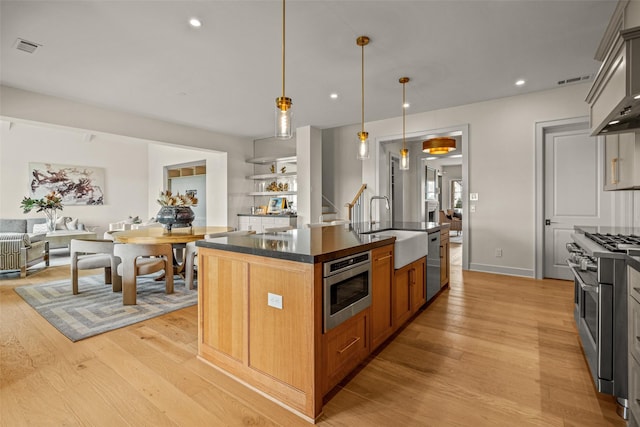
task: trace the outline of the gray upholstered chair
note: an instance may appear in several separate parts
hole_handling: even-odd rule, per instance
[[[135,305],[137,292],[137,276],[149,274],[159,271],[164,270],[165,287],[167,295],[173,293],[174,288],[173,281],[173,253],[171,244],[116,244],[114,247],[114,254],[121,259],[121,263],[118,265],[117,272],[122,277],[123,305]]]
[[[27,268],[44,261],[46,266],[49,266],[49,246],[48,242],[44,240],[45,235],[31,235],[24,233],[8,232],[10,233],[0,233],[0,270],[20,270],[20,277],[26,277]]]
[[[186,251],[184,264],[185,280],[185,286],[189,289],[194,289],[194,270],[197,263],[197,249],[196,242],[190,242],[186,244]],[[252,230],[241,230],[237,231],[214,233],[205,235],[205,239],[230,236],[237,236],[255,234],[256,232]]]
[[[78,294],[78,271],[91,269],[104,268],[104,278],[105,284],[112,284],[112,288],[113,292],[118,292],[122,290],[122,284],[120,276],[117,273],[117,267],[120,261],[114,254],[114,242],[111,240],[84,240],[72,239],[70,245],[70,267],[73,295]]]

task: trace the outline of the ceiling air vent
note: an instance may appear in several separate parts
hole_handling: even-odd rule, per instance
[[[15,44],[15,48],[21,51],[23,51],[32,54],[42,45],[22,39],[18,38]]]
[[[584,76],[569,78],[562,80],[558,81],[557,85],[564,85],[569,84],[576,83],[589,80],[591,79],[591,75],[586,75]]]

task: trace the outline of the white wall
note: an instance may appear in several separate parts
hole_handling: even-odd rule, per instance
[[[343,126],[345,127],[322,130],[322,193],[327,198],[338,208],[338,217],[347,219],[347,210],[344,206],[346,202],[351,202],[362,184],[367,182],[362,178],[362,162],[356,159],[356,148],[357,134],[360,130],[360,125]]]
[[[247,194],[252,188],[252,183],[244,177],[252,173],[252,165],[245,163],[246,159],[253,157],[253,143],[251,139],[226,135],[202,129],[111,110],[5,86],[0,86],[0,118],[15,121],[23,120],[51,124],[84,131],[90,134],[119,135],[154,143],[167,143],[186,147],[199,148],[227,153],[226,199],[226,217],[229,221],[228,225],[237,226],[237,212],[247,212],[254,201]],[[0,199],[5,199],[4,188],[9,184],[4,180],[0,183],[2,191]],[[11,161],[10,153],[3,150],[1,155]],[[154,197],[148,201],[155,200],[157,184],[153,183]],[[125,170],[118,168],[119,173],[129,173]],[[219,186],[221,181],[216,181],[213,186]],[[213,188],[208,185],[208,192]]]
[[[42,217],[42,213],[23,214],[19,206],[22,197],[30,195],[28,162],[42,162],[59,164],[98,167],[105,169],[105,204],[101,206],[65,206],[62,213],[66,216],[76,217],[87,225],[100,226],[103,231],[109,222],[113,222],[137,215],[145,215],[148,208],[147,192],[148,166],[146,160],[148,153],[148,143],[137,140],[113,135],[97,134],[88,141],[85,132],[63,128],[23,122],[10,122],[3,120],[0,133],[0,218]]]
[[[468,151],[464,153],[469,163],[469,191],[480,194],[475,213],[469,213],[470,236],[469,261],[472,270],[491,271],[534,277],[535,236],[534,232],[535,202],[534,184],[535,122],[577,117],[588,115],[588,107],[584,100],[590,85],[580,84],[567,87],[406,116],[406,134],[469,124]],[[357,189],[363,181],[369,185],[367,200],[371,194],[386,194],[386,188],[379,188],[380,177],[389,173],[380,169],[382,152],[374,148],[370,159],[361,163],[355,159],[352,134],[354,125],[323,131],[323,141],[325,153],[331,153],[334,159],[342,159],[338,167],[330,172],[326,166],[324,172],[333,174],[333,181],[344,188]],[[401,118],[391,118],[364,124],[371,141],[389,140],[389,135],[398,135],[401,131]],[[335,193],[338,204],[347,202],[349,192]],[[412,151],[411,173],[415,173],[417,161]],[[494,257],[495,247],[503,248],[503,257]],[[362,170],[361,176],[344,170]]]

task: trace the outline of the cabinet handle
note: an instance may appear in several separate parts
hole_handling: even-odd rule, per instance
[[[611,160],[611,184],[618,184],[618,158],[614,158],[612,159]]]
[[[375,259],[375,261],[381,261],[386,259],[391,258],[392,255],[390,253],[389,255],[379,258]]]
[[[340,350],[337,351],[338,354],[341,354],[348,350],[348,349],[354,345],[359,341],[360,341],[361,337],[353,337],[352,341]]]

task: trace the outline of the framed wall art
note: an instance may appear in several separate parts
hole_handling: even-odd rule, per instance
[[[29,185],[32,198],[40,198],[53,191],[61,195],[63,205],[104,205],[104,191],[105,174],[103,168],[54,164],[50,163],[33,163],[29,162]]]

